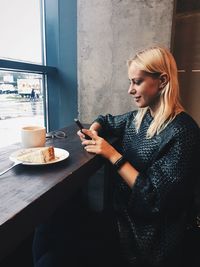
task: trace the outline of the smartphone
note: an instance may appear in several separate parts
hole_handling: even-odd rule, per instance
[[[80,121],[76,118],[74,120],[77,125],[81,131],[81,133],[83,128],[84,128]],[[93,139],[92,138],[84,133],[83,134],[85,135],[85,139],[89,140]]]

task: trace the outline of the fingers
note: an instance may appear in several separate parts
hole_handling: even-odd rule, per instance
[[[87,140],[83,139],[85,140],[81,143],[84,145],[95,145],[98,143],[96,141],[92,139],[91,140]]]
[[[82,144],[84,146],[89,146],[93,145],[93,146],[97,145],[97,141],[93,140],[95,139],[87,140],[88,139],[83,139]]]
[[[97,135],[95,131],[88,130],[84,129],[85,130],[83,134],[82,130],[79,130],[77,133],[77,134],[79,137],[81,141],[83,146],[86,148],[86,146],[96,145],[96,141],[93,139],[91,138],[96,138]],[[87,137],[90,137],[88,138],[86,138],[86,137],[87,134]]]
[[[96,140],[96,139],[98,136],[96,132],[97,131],[94,131],[86,129],[82,129],[82,133],[87,135],[88,136],[92,138],[90,139]]]
[[[102,139],[95,134],[97,133],[93,133],[89,130],[85,130],[84,128],[84,133],[91,137],[93,139],[87,140],[89,139],[84,139],[82,142],[82,144],[87,151],[90,152],[96,153],[97,148],[98,150],[99,144],[99,140]]]
[[[84,148],[87,152],[94,153],[98,154],[99,148],[99,146],[98,141],[96,141],[92,139],[90,140],[84,140],[82,143],[82,144],[84,147]]]
[[[81,131],[80,129],[77,133],[78,136],[80,137],[81,141],[85,140],[85,136]]]
[[[82,142],[82,144],[87,152],[94,153],[99,153],[99,146],[101,142],[100,143],[101,138],[98,136],[97,132],[93,130],[83,129],[80,132],[80,129],[77,133],[77,134],[80,138]],[[90,137],[92,139],[85,138],[86,135]]]

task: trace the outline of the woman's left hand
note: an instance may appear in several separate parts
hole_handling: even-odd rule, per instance
[[[120,155],[117,150],[104,139],[98,136],[97,132],[95,131],[84,129],[83,128],[83,133],[86,134],[92,138],[91,140],[85,140],[81,143],[84,145],[87,152],[98,154],[104,157],[112,162],[117,157]]]
[[[98,154],[109,160],[114,165],[116,161],[120,159],[122,155],[111,145],[104,139],[98,136],[97,132],[93,130],[83,129],[82,130],[83,133],[86,134],[92,138],[91,140],[83,140],[82,143],[85,147],[86,151],[93,153]],[[119,172],[121,176],[131,189],[136,179],[138,175],[138,171],[128,162],[126,162],[119,171]]]

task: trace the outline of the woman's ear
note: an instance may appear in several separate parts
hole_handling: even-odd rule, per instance
[[[162,89],[166,86],[169,80],[168,75],[166,73],[162,73],[159,78],[160,80],[160,84],[159,88]]]

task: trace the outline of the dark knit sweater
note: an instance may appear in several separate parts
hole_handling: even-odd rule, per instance
[[[159,134],[149,139],[146,138],[147,130],[153,118],[151,117],[150,112],[146,113],[138,133],[136,133],[134,118],[137,111],[133,111],[119,116],[113,116],[109,114],[105,116],[101,115],[95,120],[101,124],[104,133],[108,133],[117,136],[120,141],[119,150],[127,159],[139,172],[134,186],[130,188],[119,175],[116,174],[114,188],[114,199],[113,204],[117,217],[121,242],[127,257],[130,262],[134,261],[135,255],[145,262],[156,266],[170,259],[180,251],[187,219],[187,213],[193,193],[197,170],[197,159],[199,159],[200,149],[200,143],[199,128],[192,118],[184,112],[179,113],[174,120]]]

